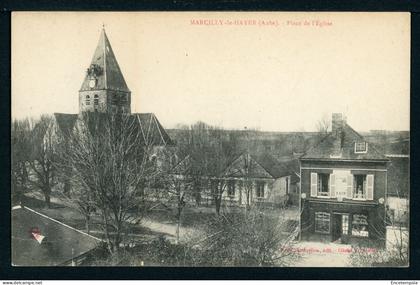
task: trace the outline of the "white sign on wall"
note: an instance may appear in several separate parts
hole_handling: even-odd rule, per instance
[[[347,192],[348,181],[349,177],[351,174],[350,170],[333,170],[333,176],[335,180],[335,194],[338,200],[340,201],[344,198],[346,198]]]

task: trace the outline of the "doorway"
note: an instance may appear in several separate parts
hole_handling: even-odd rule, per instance
[[[342,214],[333,214],[332,229],[332,242],[334,242],[340,239],[342,235]]]
[[[335,213],[333,214],[332,227],[332,242],[343,242],[342,237],[348,235],[349,221],[349,214],[345,213]]]

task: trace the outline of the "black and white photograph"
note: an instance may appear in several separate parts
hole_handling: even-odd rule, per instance
[[[11,266],[237,267],[408,267],[410,238],[410,14],[406,12],[12,12],[11,22]]]

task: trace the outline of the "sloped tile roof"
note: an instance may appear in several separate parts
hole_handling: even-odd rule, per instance
[[[20,208],[12,210],[12,226],[11,230],[12,236],[12,264],[18,266],[56,266],[65,263],[71,262],[72,258],[76,258],[81,255],[85,254],[99,245],[100,240],[77,230],[34,211],[28,208]],[[45,237],[41,244],[35,239],[30,232],[36,230]]]
[[[76,114],[70,114],[58,113],[54,113],[54,116],[56,120],[57,124],[59,128],[65,135],[69,135],[73,129],[75,125],[76,120],[78,115]]]
[[[135,116],[138,120],[141,133],[145,141],[152,145],[156,145],[163,146],[167,145],[170,146],[174,145],[174,143],[169,136],[156,117],[153,113],[138,113],[136,114],[132,114],[132,116]]]
[[[368,143],[368,148],[366,153],[355,153],[354,146],[356,142],[365,142],[365,138],[351,128],[348,124],[344,124],[341,137],[331,133],[326,136],[316,145],[307,151],[301,158],[302,160],[307,159],[338,160],[376,160],[387,161],[387,158],[377,150],[372,143]]]
[[[231,164],[229,166],[225,172],[225,176],[232,177],[243,177],[246,175],[252,178],[278,178],[288,176],[292,176],[292,184],[297,178],[295,171],[295,166],[296,162],[290,161],[280,161],[271,155],[266,153],[262,154],[253,154],[243,153]],[[245,169],[248,164],[250,169],[249,173],[245,173]]]
[[[133,120],[133,130],[139,132],[139,135],[142,140],[149,145],[158,146],[173,146],[174,143],[153,113],[139,113],[135,114],[131,114],[129,119]],[[77,120],[81,118],[76,114],[69,114],[55,113],[54,115],[60,130],[65,134],[69,134],[72,132]],[[106,119],[109,115],[105,113],[95,112],[84,112],[83,115],[88,123],[88,127],[91,132],[95,132],[95,128],[100,128],[107,121]]]
[[[224,173],[224,177],[233,177],[240,178],[238,177],[260,178],[273,178],[273,175],[263,166],[261,164],[256,157],[252,156],[247,153],[243,153],[228,166]],[[247,168],[249,172],[247,174]]]

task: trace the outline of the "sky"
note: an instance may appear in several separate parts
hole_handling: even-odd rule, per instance
[[[409,130],[410,102],[410,13],[266,13],[186,12],[174,13],[138,12],[114,13],[84,12],[12,12],[12,118],[36,117],[43,113],[78,113],[78,93],[98,42],[103,24],[127,84],[132,93],[132,112],[153,112],[165,128],[201,121],[226,128],[242,129],[251,128],[266,131],[315,131],[317,122],[323,118],[330,118],[333,112],[345,113],[348,123],[357,131],[368,131],[374,129]]]

